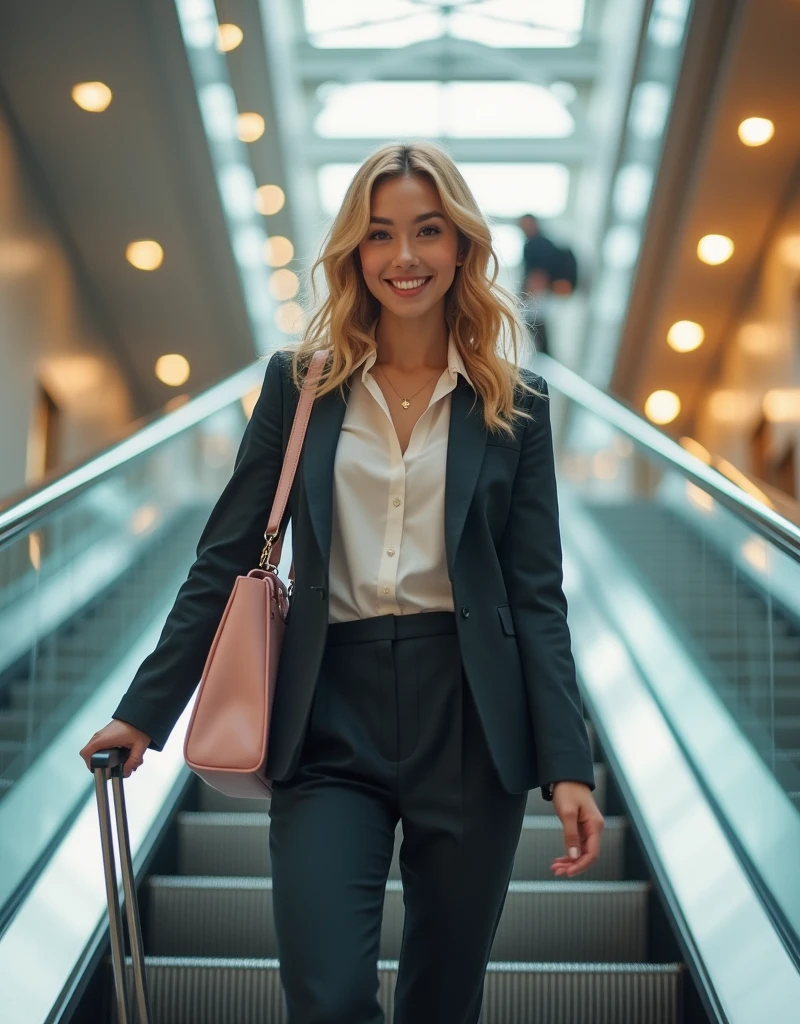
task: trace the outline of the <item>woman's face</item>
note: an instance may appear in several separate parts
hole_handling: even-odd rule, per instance
[[[456,267],[465,261],[458,256],[457,228],[444,212],[436,188],[424,177],[402,176],[384,181],[372,191],[370,225],[358,248],[365,282],[370,291],[381,304],[400,318],[421,317],[442,301],[454,278]]]

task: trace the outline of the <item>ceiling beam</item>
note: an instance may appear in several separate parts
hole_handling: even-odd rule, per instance
[[[573,165],[583,163],[591,158],[591,144],[587,135],[577,134],[566,138],[558,139],[524,138],[480,138],[470,139],[446,137],[438,140],[448,151],[456,162],[531,163],[552,162]],[[303,155],[311,163],[318,166],[329,163],[360,163],[372,152],[387,142],[396,141],[396,137],[378,138],[322,138],[316,136],[302,140]]]
[[[317,48],[307,43],[299,43],[294,50],[297,73],[301,81],[314,85],[329,81],[391,80],[396,81],[479,81],[518,80],[548,82],[564,80],[576,83],[594,81],[600,71],[598,46],[592,42],[583,42],[572,48],[495,48],[460,40],[436,40],[400,48],[374,49],[350,48]]]

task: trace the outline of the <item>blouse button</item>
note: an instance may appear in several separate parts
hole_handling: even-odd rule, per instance
[[[401,500],[398,496],[393,499],[393,504],[398,507],[401,503]]]
[[[390,590],[391,589],[387,586],[386,585],[383,589],[384,594],[389,594]]]
[[[389,556],[393,556],[395,553],[395,549],[393,548],[389,548],[391,549],[388,549],[387,553]]]

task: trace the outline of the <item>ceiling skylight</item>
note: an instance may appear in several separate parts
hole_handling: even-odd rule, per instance
[[[326,84],[321,92],[325,106],[315,120],[314,128],[319,136],[331,138],[421,135],[428,137],[486,138],[491,137],[562,138],[572,134],[575,126],[572,116],[561,101],[544,86],[521,82],[364,82],[339,86]]]
[[[336,3],[330,0],[303,0],[306,29],[312,44],[321,48],[396,48],[449,35],[495,47],[568,47],[578,43],[583,22],[585,0],[460,0],[352,0]]]
[[[459,161],[458,166],[473,193],[480,208],[487,217],[513,218],[527,212],[546,218],[561,216],[566,208],[569,184],[569,170],[565,165],[539,163],[521,164],[474,163]],[[346,190],[359,164],[325,164],[318,169],[318,182],[321,204],[326,214],[333,216],[338,212]]]

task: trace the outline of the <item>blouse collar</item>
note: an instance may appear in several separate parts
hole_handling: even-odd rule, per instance
[[[448,336],[448,368],[451,378],[455,381],[459,372],[469,384],[474,387],[466,369],[464,361],[458,349],[451,330]],[[376,361],[377,354],[374,349],[364,354],[354,366],[353,370],[363,366],[361,377],[363,383],[368,372]],[[374,339],[378,321],[376,320],[372,325],[368,333]]]

